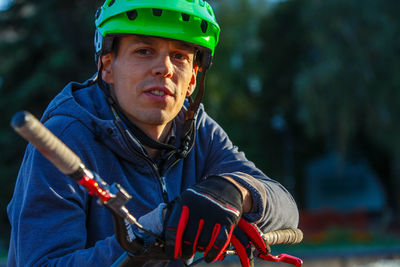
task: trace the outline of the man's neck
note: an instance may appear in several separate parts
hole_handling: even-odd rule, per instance
[[[167,124],[162,126],[156,126],[153,128],[142,129],[148,136],[157,141],[161,143],[165,143],[167,138],[169,135],[171,131],[172,125],[172,121]],[[151,148],[146,146],[145,147],[149,155],[152,159],[155,159],[161,152],[160,150]]]
[[[155,140],[159,142],[164,142],[169,134],[170,132],[172,123],[170,122],[165,125],[159,125],[152,127],[141,127],[139,126],[148,136]]]

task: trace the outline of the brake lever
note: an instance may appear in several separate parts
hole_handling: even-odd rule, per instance
[[[275,262],[284,262],[290,264],[291,264],[297,267],[301,267],[303,263],[303,261],[299,258],[286,254],[283,253],[275,256],[270,254],[262,254],[258,255],[258,257],[266,261]]]
[[[303,263],[302,259],[286,254],[282,254],[274,256],[270,254],[269,244],[266,243],[267,238],[256,225],[252,224],[241,218],[237,226],[245,233],[256,248],[258,252],[257,258],[267,261],[276,262],[283,262],[291,264],[297,267],[301,267]],[[251,265],[248,260],[243,259],[244,255],[246,255],[245,252],[237,253],[237,249],[241,246],[235,246],[236,250],[227,250],[225,255],[238,255],[243,266],[247,267]],[[236,238],[232,238],[233,243],[238,242]]]

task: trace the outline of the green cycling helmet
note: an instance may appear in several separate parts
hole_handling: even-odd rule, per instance
[[[116,36],[126,34],[133,34],[146,35],[174,39],[192,43],[204,48],[210,56],[210,62],[218,41],[220,29],[211,6],[205,0],[106,0],[102,7],[97,10],[95,23],[96,27],[95,41],[96,57],[111,51],[113,39]]]

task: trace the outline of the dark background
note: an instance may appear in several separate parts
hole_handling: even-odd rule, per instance
[[[293,194],[301,211],[300,227],[305,233],[304,244],[294,247],[305,255],[315,248],[323,248],[320,253],[330,253],[332,248],[339,253],[354,253],[354,248],[361,247],[365,254],[376,253],[380,255],[400,252],[400,195],[397,191],[400,187],[400,21],[398,17],[400,6],[399,0],[374,1],[370,0],[292,0],[282,1],[248,0],[210,0],[222,29],[219,45],[216,50],[214,63],[208,74],[204,103],[208,111],[226,130],[235,144],[268,175],[284,184]],[[96,71],[93,54],[94,13],[102,1],[15,0],[8,10],[0,11],[0,215],[0,253],[5,257],[7,253],[10,226],[6,214],[6,207],[11,198],[16,177],[26,144],[9,126],[12,115],[23,108],[39,117],[51,99],[70,81],[85,81]]]

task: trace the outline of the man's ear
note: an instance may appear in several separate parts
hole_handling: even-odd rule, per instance
[[[114,82],[113,72],[112,65],[114,58],[113,54],[112,53],[108,53],[100,57],[100,59],[102,62],[103,66],[101,76],[102,74],[102,79],[108,84],[113,84]]]
[[[190,81],[188,90],[186,94],[186,96],[190,96],[194,91],[196,87],[196,79],[199,67],[196,65],[195,65],[192,70],[192,74],[191,81]]]

